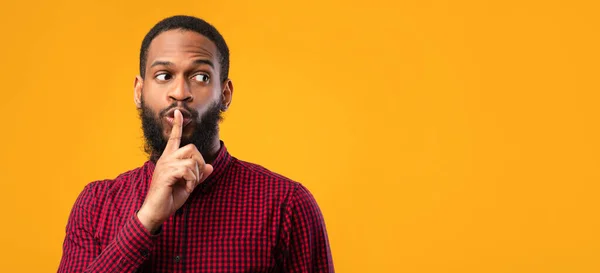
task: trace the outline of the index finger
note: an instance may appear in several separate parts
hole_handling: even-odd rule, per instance
[[[182,114],[179,110],[175,110],[174,113],[174,118],[171,132],[163,154],[167,153],[171,153],[179,149],[181,140],[182,132],[182,126],[183,118]]]

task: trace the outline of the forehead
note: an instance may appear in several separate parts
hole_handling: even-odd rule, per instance
[[[157,60],[166,61],[170,61],[176,64],[197,59],[207,59],[212,60],[216,68],[220,65],[217,58],[218,52],[216,46],[211,40],[196,32],[185,30],[177,29],[163,32],[155,37],[148,48],[147,65],[148,65]]]

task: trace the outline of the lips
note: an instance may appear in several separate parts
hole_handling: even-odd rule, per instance
[[[183,122],[182,126],[184,127],[189,124],[192,120],[192,116],[190,112],[185,109],[181,108],[173,108],[166,113],[164,117],[168,124],[172,126],[173,126],[174,120],[174,110],[178,110],[182,113],[183,117]]]
[[[183,118],[183,127],[184,127],[189,124],[192,120],[191,118]],[[165,119],[172,127],[174,123],[174,118],[170,117],[165,117]]]

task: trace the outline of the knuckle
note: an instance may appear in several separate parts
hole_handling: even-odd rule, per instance
[[[198,151],[196,146],[192,143],[188,144],[183,147],[185,150],[187,152],[196,153],[194,152]]]
[[[180,171],[179,168],[178,168],[175,166],[169,166],[169,169],[168,170],[173,173],[178,173]]]
[[[193,144],[188,144],[182,148],[185,152],[189,152],[193,150],[192,149]]]

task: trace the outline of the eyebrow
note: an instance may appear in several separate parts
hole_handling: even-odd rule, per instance
[[[154,61],[151,65],[150,67],[159,66],[159,65],[166,66],[172,66],[173,64],[172,62],[166,61]]]
[[[200,59],[196,59],[198,60],[194,60],[193,63],[194,64],[198,65],[203,64],[209,65],[210,67],[214,69],[214,65],[210,60]],[[159,65],[166,66],[171,66],[175,65],[171,62],[167,61],[154,61],[151,65],[150,67],[159,66]]]

